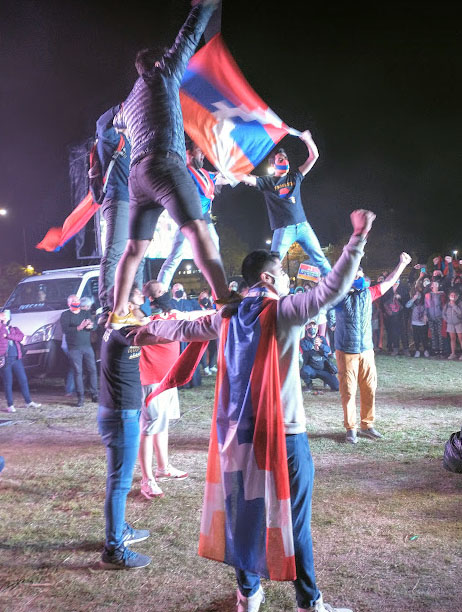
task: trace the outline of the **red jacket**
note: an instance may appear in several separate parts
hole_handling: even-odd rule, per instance
[[[6,355],[8,348],[8,341],[11,340],[15,342],[18,353],[18,358],[22,357],[20,341],[24,338],[24,334],[17,327],[7,326],[0,322],[0,356]]]

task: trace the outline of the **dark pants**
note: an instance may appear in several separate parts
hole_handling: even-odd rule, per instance
[[[308,440],[306,433],[286,436],[286,441],[291,501],[291,505],[295,558],[297,578],[294,582],[298,606],[302,608],[310,608],[320,598],[320,593],[316,585],[311,530],[311,506],[314,475],[314,468]],[[236,574],[239,590],[246,598],[257,592],[260,584],[260,576],[251,572],[236,569]]]
[[[416,351],[422,347],[422,350],[428,350],[429,346],[428,329],[428,324],[422,326],[418,325],[413,325],[412,328],[414,342],[414,346]]]
[[[393,316],[387,317],[387,330],[388,340],[387,344],[388,350],[398,350],[400,345],[400,339],[402,344],[403,349],[408,349],[408,337],[404,333],[404,323],[403,316],[400,312],[399,314]]]
[[[83,366],[86,370],[88,375],[88,390],[91,396],[97,395],[97,372],[94,352],[92,347],[85,347],[77,349],[68,349],[69,357],[71,361],[73,369],[77,395],[79,399],[83,399],[85,394],[84,392],[83,377]]]
[[[216,365],[217,355],[217,340],[210,340],[207,348],[203,355],[200,363],[204,367],[212,367]]]
[[[124,251],[128,239],[129,219],[129,205],[128,201],[106,198],[102,205],[102,214],[106,224],[106,233],[104,254],[101,259],[98,291],[100,304],[103,310],[110,310],[113,306],[109,299],[111,289],[114,285],[116,267]],[[135,278],[135,282],[140,290],[142,288],[144,279],[144,258],[138,268]]]
[[[30,404],[31,400],[27,377],[22,360],[17,358],[12,359],[7,357],[4,367],[0,369],[3,380],[4,391],[8,406],[13,406],[13,373],[18,383],[26,404]]]
[[[126,499],[132,484],[134,467],[136,462],[139,446],[140,433],[139,422],[140,410],[133,409],[117,411],[99,406],[98,411],[98,430],[106,447],[107,465],[106,496],[104,509],[106,525],[106,539],[105,546],[107,550],[111,551],[122,546],[123,531],[126,525],[125,518]]]
[[[320,370],[313,368],[308,365],[306,365],[301,368],[300,375],[303,380],[307,386],[311,386],[313,379],[318,378],[327,384],[332,390],[337,391],[339,390],[339,382],[336,376],[332,374],[325,370]]]

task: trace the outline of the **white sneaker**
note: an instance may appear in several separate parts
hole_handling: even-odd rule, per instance
[[[250,597],[246,597],[242,595],[239,589],[237,589],[237,601],[236,605],[237,609],[237,612],[258,612],[261,604],[265,602],[265,597],[264,592],[261,586],[260,586],[257,592]]]
[[[156,480],[179,479],[183,479],[188,477],[188,473],[177,469],[170,464],[163,470],[156,469],[155,476]]]
[[[2,410],[5,412],[10,413],[14,413],[16,412],[16,408],[13,406],[15,405],[11,405],[6,408]]]
[[[155,480],[150,480],[146,481],[142,481],[141,486],[141,494],[148,499],[152,499],[156,497],[164,497],[164,493]]]
[[[419,358],[420,356],[420,351],[418,350],[417,349],[414,355],[415,358]]]
[[[425,350],[424,353],[424,357],[429,357],[430,355],[429,351],[427,350]]]
[[[209,367],[205,367],[204,370],[204,374],[208,376],[212,375],[211,374],[211,371]]]
[[[27,404],[28,409],[29,408],[40,408],[42,405],[33,401],[32,401]]]
[[[213,373],[217,373],[217,368],[216,366],[212,366],[210,369],[211,372]]]
[[[298,612],[353,612],[353,610],[346,608],[335,608],[329,604],[323,602],[323,598],[321,594],[319,599],[315,603],[314,605],[309,608],[298,608]]]

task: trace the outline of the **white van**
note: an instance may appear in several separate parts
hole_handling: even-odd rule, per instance
[[[20,281],[4,305],[4,309],[10,309],[12,324],[20,329],[25,336],[22,342],[23,363],[29,374],[43,376],[53,374],[61,374],[67,366],[67,359],[61,350],[62,332],[60,324],[61,313],[68,308],[67,299],[72,293],[79,297],[86,296],[91,298],[95,308],[99,308],[98,289],[99,265],[45,271],[40,275],[28,277]]]

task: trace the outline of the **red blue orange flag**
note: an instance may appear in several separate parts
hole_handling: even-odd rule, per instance
[[[180,94],[185,130],[190,137],[202,150],[214,167],[230,180],[231,184],[236,184],[235,175],[248,173],[261,162],[281,139],[288,134],[300,135],[300,132],[286,125],[255,92],[246,80],[226,46],[219,32],[191,58],[181,85]]]
[[[222,321],[214,411],[209,449],[205,492],[200,534],[199,555],[275,580],[292,580],[296,578],[289,481],[283,417],[280,395],[279,362],[276,338],[276,316],[277,302],[263,290],[253,289],[240,305],[238,314]]]
[[[54,227],[50,229],[40,243],[36,244],[36,248],[52,252],[57,252],[72,238],[83,228],[98,209],[100,205],[94,202],[90,191],[83,200],[79,203],[65,220],[62,227]]]

